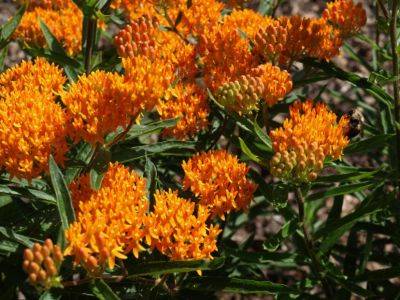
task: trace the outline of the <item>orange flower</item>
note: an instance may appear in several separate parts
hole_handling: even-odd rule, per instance
[[[348,119],[343,117],[337,123],[337,116],[332,112],[328,108],[325,104],[319,103],[314,106],[312,101],[308,99],[305,103],[297,102],[290,107],[290,118],[285,120],[282,127],[271,131],[270,136],[273,143],[275,154],[271,161],[271,172],[274,176],[279,177],[288,181],[303,182],[311,181],[316,179],[319,172],[322,170],[325,158],[330,157],[334,159],[339,159],[342,155],[343,149],[348,145],[349,141],[345,134],[348,126]]]
[[[157,106],[157,110],[162,120],[174,118],[180,118],[176,126],[172,128],[168,128],[163,131],[163,134],[169,136],[173,136],[178,139],[183,140],[190,138],[208,126],[208,122],[209,108],[206,96],[204,92],[194,84],[179,84],[170,89],[168,93],[167,99],[163,101]]]
[[[239,162],[237,157],[230,154],[224,150],[219,150],[198,154],[182,164],[185,174],[183,185],[185,189],[190,189],[200,199],[199,203],[208,207],[213,217],[217,215],[223,218],[225,214],[231,211],[237,211],[247,208],[253,198],[253,194],[257,186],[246,178],[249,168],[244,164]]]
[[[258,110],[258,104],[260,99],[263,99],[269,107],[271,107],[286,96],[292,89],[292,83],[290,74],[270,64],[265,64],[253,69],[246,75],[241,76],[238,80],[224,84],[217,90],[216,97],[220,104],[227,108],[229,110],[234,111],[240,114],[247,114],[254,110]]]
[[[61,107],[53,102],[53,97],[39,92],[38,90],[23,89],[6,94],[4,98],[0,102],[0,158],[1,166],[5,168],[10,175],[20,178],[24,178],[29,180],[38,176],[48,170],[48,161],[50,154],[54,155],[56,162],[62,164],[64,160],[64,155],[67,150],[67,146],[65,138],[65,115]]]
[[[76,213],[80,211],[80,207],[79,203],[88,201],[95,192],[92,188],[91,185],[91,180],[90,175],[89,173],[81,176],[77,179],[72,182],[69,186],[70,191],[74,209]]]
[[[13,91],[30,90],[37,90],[41,93],[51,96],[60,93],[63,88],[63,84],[67,81],[61,69],[42,58],[36,58],[35,61],[24,61],[18,65],[15,66],[0,74],[0,98]]]
[[[253,53],[260,57],[260,61],[270,62],[275,65],[279,63],[282,54],[286,45],[287,37],[287,31],[285,27],[281,25],[278,21],[275,21],[271,24],[269,24],[264,27],[261,27],[254,37],[253,43],[254,41]]]
[[[46,239],[43,245],[35,243],[32,248],[26,248],[23,257],[24,258],[23,265],[23,269],[28,275],[29,283],[35,286],[39,286],[47,290],[53,287],[62,287],[61,279],[58,275],[59,269],[63,259],[63,255],[61,249],[58,245],[54,245],[51,239]]]
[[[162,60],[158,59],[151,59],[142,55],[131,58],[126,58],[121,61],[125,69],[125,81],[131,91],[131,96],[136,107],[144,108],[148,111],[152,110],[159,102],[161,98],[166,92],[173,79],[173,70],[172,66],[168,64],[164,64]]]
[[[160,65],[164,65],[174,70],[176,77],[182,79],[194,77],[196,72],[195,57],[196,54],[194,46],[186,43],[180,39],[176,33],[160,30],[158,20],[145,15],[134,21],[133,21],[120,31],[115,38],[115,42],[119,55],[124,58],[133,58],[139,56],[144,56],[152,61],[156,61]]]
[[[255,11],[251,9],[235,10],[230,14],[224,17],[224,26],[227,26],[231,28],[235,28],[245,33],[249,39],[253,39],[260,29],[260,28],[264,28],[270,25],[276,25],[277,21],[268,16],[263,16]]]
[[[217,250],[217,237],[221,231],[218,226],[207,225],[207,221],[209,217],[209,213],[208,209],[202,206],[196,207],[195,203],[179,197],[176,191],[157,191],[155,194],[155,202],[154,211],[150,213],[146,220],[146,242],[153,248],[157,248],[158,251],[174,260],[183,260],[212,258],[211,254]]]
[[[223,84],[230,81],[234,81],[242,75],[246,74],[251,68],[256,66],[256,61],[250,50],[250,45],[248,39],[241,35],[239,31],[236,27],[229,27],[222,24],[209,29],[205,34],[201,35],[197,47],[198,52],[201,58],[201,62],[203,66],[205,84],[214,91]]]
[[[58,10],[66,7],[71,3],[70,0],[64,1],[66,0],[19,0],[17,1],[21,4],[28,2],[28,11],[34,10],[35,8],[39,7],[45,9],[51,9]]]
[[[106,265],[111,269],[115,268],[115,258],[126,259],[126,254],[132,251],[136,259],[142,249],[141,242],[144,235],[143,223],[148,207],[148,202],[146,198],[146,181],[134,172],[118,164],[110,164],[108,171],[104,175],[100,189],[91,193],[72,193],[76,198],[74,202],[79,202],[79,208],[76,221],[65,232],[68,246],[64,254],[74,256],[76,263],[80,263],[90,272],[95,274],[101,271]]]
[[[14,37],[21,40],[29,46],[43,48],[47,47],[46,41],[40,27],[40,19],[48,26],[50,30],[60,43],[65,49],[69,55],[75,55],[81,51],[82,35],[81,37],[83,15],[80,9],[70,1],[70,4],[65,7],[58,10],[54,10],[38,7],[25,13],[20,24],[14,33]]]
[[[130,85],[126,84],[123,77],[115,73],[107,73],[103,71],[96,71],[87,76],[83,74],[77,82],[70,86],[68,91],[63,92],[61,95],[62,100],[65,105],[69,124],[69,134],[77,143],[82,139],[92,144],[103,143],[105,135],[114,131],[120,126],[125,127],[129,124],[130,118],[138,115],[140,109],[132,99],[131,94]]]
[[[363,7],[362,3],[354,4],[353,0],[335,0],[335,1],[328,3],[326,8],[323,13],[323,18],[330,22],[340,30],[341,35],[345,38],[357,34],[366,23],[367,19],[366,12]]]
[[[310,19],[297,16],[293,16],[289,17],[281,17],[278,19],[280,24],[287,30],[285,47],[283,48],[284,60],[289,61],[299,60],[303,57],[311,57],[329,60],[330,59],[339,54],[339,50],[342,44],[339,32],[336,30],[323,19]],[[278,30],[276,34],[281,34]]]
[[[129,19],[134,20],[144,15],[149,15],[153,16],[157,15],[153,0],[113,0],[112,3],[111,7],[114,9],[122,9],[129,18]]]

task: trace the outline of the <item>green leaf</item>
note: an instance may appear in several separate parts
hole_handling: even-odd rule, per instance
[[[379,187],[365,199],[355,211],[336,221],[331,222],[317,231],[314,236],[316,240],[317,239],[324,237],[328,239],[323,242],[328,243],[330,238],[337,238],[334,233],[337,231],[345,231],[344,228],[348,229],[357,221],[385,208],[387,206],[394,200],[394,193],[386,194],[382,192],[382,187]]]
[[[261,160],[258,156],[253,153],[252,152],[248,147],[244,141],[240,136],[239,139],[240,146],[245,155],[253,161],[261,165],[266,166],[266,163]]]
[[[268,251],[273,252],[277,250],[284,239],[288,238],[290,236],[297,230],[298,226],[298,218],[290,220],[284,224],[278,233],[274,235],[268,240],[263,244],[263,248]]]
[[[59,63],[64,67],[65,72],[71,81],[76,81],[78,77],[77,73],[73,67],[78,67],[79,65],[76,61],[70,58],[66,53],[64,49],[60,44],[56,37],[52,33],[45,23],[40,19],[40,27],[42,31],[49,49],[58,56],[51,55],[51,58],[55,59]]]
[[[139,125],[133,126],[131,130],[128,133],[126,139],[125,137],[125,141],[128,141],[138,137],[141,136],[159,132],[164,129],[176,126],[176,125],[179,120],[179,118],[173,118],[175,119],[171,119],[160,121],[159,121],[144,125]]]
[[[150,159],[146,157],[145,171],[145,175],[147,183],[148,199],[149,197],[151,204],[153,201],[154,195],[156,188],[156,184],[157,170],[155,165],[154,164]]]
[[[400,269],[399,265],[394,267],[386,268],[378,270],[371,271],[367,271],[364,273],[360,275],[355,276],[352,280],[352,281],[357,282],[361,282],[368,281],[366,282],[377,281],[382,281],[394,278],[396,278],[400,277]]]
[[[0,55],[0,72],[3,72],[5,68],[5,58],[7,57],[8,51],[8,46],[5,46],[2,50],[1,48]]]
[[[5,227],[0,227],[0,234],[9,239],[25,246],[26,247],[31,247],[33,246],[33,242],[30,239],[30,238],[20,234],[15,233],[13,230]]]
[[[199,277],[195,278],[191,278],[184,284],[184,288],[192,290],[198,290],[210,292],[211,291],[219,291],[231,293],[246,294],[301,294],[301,292],[296,289],[285,286],[287,285],[273,283],[265,280],[261,281],[252,280],[239,278],[219,277]]]
[[[335,276],[331,274],[327,274],[327,277],[331,279],[336,282],[350,292],[360,296],[363,297],[372,297],[377,296],[372,292],[367,290],[355,284],[349,280]]]
[[[352,182],[357,181],[363,179],[371,179],[375,177],[380,171],[379,169],[374,171],[366,172],[360,171],[343,174],[325,176],[321,176],[317,178],[314,182],[315,183],[328,183],[341,182],[348,181]]]
[[[381,182],[377,183],[378,182],[372,182],[369,181],[365,182],[350,184],[346,184],[336,187],[331,188],[325,191],[318,192],[310,195],[307,197],[306,201],[314,201],[319,199],[331,197],[341,195],[349,194],[362,191],[376,187],[378,185],[382,184]]]
[[[254,121],[254,130],[259,139],[266,145],[271,153],[273,152],[271,139],[270,138],[259,126],[256,121],[255,123]]]
[[[105,280],[99,279],[95,279],[91,287],[93,294],[98,298],[96,299],[105,300],[118,300],[120,299],[112,290],[108,284],[103,281]]]
[[[380,149],[388,145],[388,141],[393,138],[394,138],[394,134],[381,134],[383,135],[378,135],[353,143],[346,147],[344,151],[345,155],[353,154],[358,153],[366,153],[373,150],[378,149]]]
[[[224,265],[225,259],[224,257],[217,257],[211,260],[199,260],[177,261],[165,261],[157,262],[139,263],[129,270],[129,274],[128,278],[134,279],[135,277],[149,275],[154,275],[152,276],[174,273],[184,273],[196,271],[201,270],[215,270],[220,268]]]
[[[61,171],[58,167],[53,157],[50,155],[49,166],[51,180],[56,197],[57,205],[63,229],[66,230],[69,226],[69,224],[75,221],[75,215],[73,207],[70,193],[63,175]]]
[[[46,291],[40,296],[39,300],[57,300],[61,299],[61,295],[56,295],[50,291]]]
[[[15,16],[3,25],[0,28],[0,49],[4,48],[8,43],[10,38],[20,23],[21,20],[26,10],[27,6],[27,4],[25,4],[21,6],[21,7],[17,12]]]

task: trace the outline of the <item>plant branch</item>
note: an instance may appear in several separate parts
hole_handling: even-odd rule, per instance
[[[389,14],[385,6],[382,2],[382,0],[377,0],[378,5],[380,8],[386,19],[389,19]]]
[[[400,164],[400,131],[398,127],[398,123],[400,122],[400,110],[399,83],[398,76],[399,78],[399,73],[397,45],[397,22],[398,4],[398,0],[393,0],[392,3],[391,19],[390,24],[390,37],[392,57],[392,69],[393,75],[395,79],[393,82],[393,90],[395,122],[396,140],[396,151],[395,155],[396,163],[396,188],[399,184]]]
[[[86,75],[87,75],[91,72],[92,56],[96,38],[97,24],[97,20],[91,17],[90,16],[87,23],[86,44],[84,62]]]
[[[295,194],[298,207],[299,219],[304,237],[304,239],[306,250],[312,262],[312,266],[315,274],[317,278],[321,281],[323,289],[327,299],[332,299],[333,295],[333,291],[328,281],[324,277],[322,268],[321,263],[318,258],[314,251],[314,244],[309,232],[305,223],[304,202],[304,198],[302,194],[301,190],[298,186],[295,190]]]

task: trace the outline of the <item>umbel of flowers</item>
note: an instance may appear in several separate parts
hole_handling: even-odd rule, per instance
[[[289,118],[284,121],[283,126],[270,132],[270,135],[275,153],[270,163],[271,170],[271,174],[288,181],[299,182],[306,182],[315,180],[318,174],[322,169],[326,158],[338,159],[342,156],[342,152],[349,142],[346,133],[349,125],[347,117],[343,117],[337,122],[337,116],[323,103],[318,103],[314,106],[313,101],[309,100],[303,103],[297,100],[289,109],[290,113]]]

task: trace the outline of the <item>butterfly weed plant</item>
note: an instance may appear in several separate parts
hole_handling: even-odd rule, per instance
[[[283,1],[157,0],[21,0],[14,3],[19,9],[0,29],[0,273],[1,299],[216,299],[234,294],[279,299],[399,299],[400,281],[400,115],[398,41],[398,0],[342,0],[326,1],[316,17],[282,14]],[[27,58],[12,67],[6,64],[9,42],[18,42]]]

